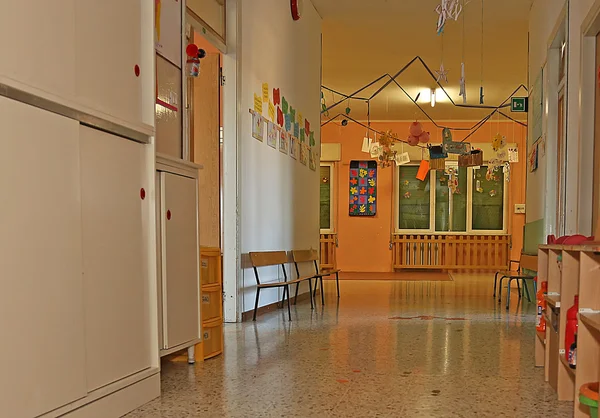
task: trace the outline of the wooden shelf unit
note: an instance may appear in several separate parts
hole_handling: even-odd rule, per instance
[[[203,339],[201,352],[204,354],[204,359],[215,357],[223,353],[223,313],[222,260],[220,248],[215,248],[201,247],[200,251],[201,267],[201,283],[202,319]]]
[[[589,409],[579,404],[579,389],[583,384],[600,380],[600,246],[595,245],[575,246],[541,245],[538,252],[538,282],[548,281],[548,294],[545,298],[549,307],[544,318],[551,319],[551,306],[558,312],[558,326],[556,330],[547,322],[545,339],[538,331],[535,338],[535,366],[544,366],[546,380],[556,392],[559,400],[574,401],[574,418],[589,417]],[[569,348],[564,346],[567,309],[573,306],[575,295],[579,295],[579,323],[577,337],[577,369],[570,369],[566,356]]]

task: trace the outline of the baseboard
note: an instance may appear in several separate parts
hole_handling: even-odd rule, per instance
[[[260,315],[280,309],[279,306],[280,302],[273,302],[273,303],[257,308],[257,319]],[[242,314],[242,322],[252,321],[254,311],[250,310]],[[297,301],[300,302],[304,301],[309,300],[309,292],[306,292],[299,295]],[[290,299],[290,303],[294,304],[297,298],[293,297]],[[287,304],[286,300],[283,304]],[[316,291],[319,293],[320,289]]]

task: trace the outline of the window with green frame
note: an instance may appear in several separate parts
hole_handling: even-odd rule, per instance
[[[416,178],[418,166],[403,165],[398,167],[398,214],[397,231],[432,232],[450,232],[465,233],[481,231],[492,231],[500,233],[504,231],[504,204],[505,186],[504,175],[500,167],[490,179],[486,179],[487,166],[477,168],[455,167],[458,183],[454,191],[449,187],[450,175],[442,170],[431,170],[423,182]],[[469,223],[469,211],[472,215]]]

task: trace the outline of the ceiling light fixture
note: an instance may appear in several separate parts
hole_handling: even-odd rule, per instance
[[[431,106],[432,108],[435,107],[436,103],[436,91],[435,89],[431,89]]]

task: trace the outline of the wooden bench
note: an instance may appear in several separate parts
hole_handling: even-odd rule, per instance
[[[297,285],[302,281],[309,279],[307,278],[300,278],[288,281],[287,271],[286,273],[285,265],[288,261],[287,253],[284,251],[270,251],[266,252],[251,252],[249,253],[251,264],[253,268],[257,285],[257,290],[253,318],[255,322],[258,306],[260,293],[261,289],[268,288],[278,288],[283,287],[284,291],[282,301],[282,305],[287,293],[288,317],[291,322],[291,314],[289,285],[296,283]],[[283,273],[284,281],[261,283],[258,269],[266,266],[281,266]],[[311,299],[311,307],[312,305],[312,297]]]
[[[508,278],[507,295],[507,300],[506,309],[509,310],[510,294],[511,282],[516,279],[519,297],[521,299],[521,292],[519,284],[519,280],[522,281],[524,290],[529,301],[532,302],[526,280],[529,279],[534,279],[535,275],[530,274],[526,274],[522,271],[525,269],[536,272],[538,268],[537,259],[537,255],[528,255],[521,252],[520,261],[510,260],[509,265],[509,270],[496,272],[494,280],[494,291],[493,296],[496,297],[496,289],[498,288],[499,297],[498,301],[501,302],[502,287],[502,283],[505,278]],[[517,265],[516,270],[512,269],[513,264]],[[500,275],[500,281],[497,287],[497,280]]]
[[[318,264],[319,256],[317,250],[294,250],[292,254],[298,279],[301,278],[298,265],[299,263],[308,262],[312,262],[316,273],[309,279],[315,278],[315,286],[313,296],[316,296],[317,282],[320,281],[321,285],[321,294],[322,304],[324,305],[323,277],[326,277],[335,274],[336,278],[337,296],[340,297],[339,288],[339,269],[328,269],[320,270]],[[296,298],[298,293],[298,284],[296,287]],[[308,279],[307,275],[304,279]]]

